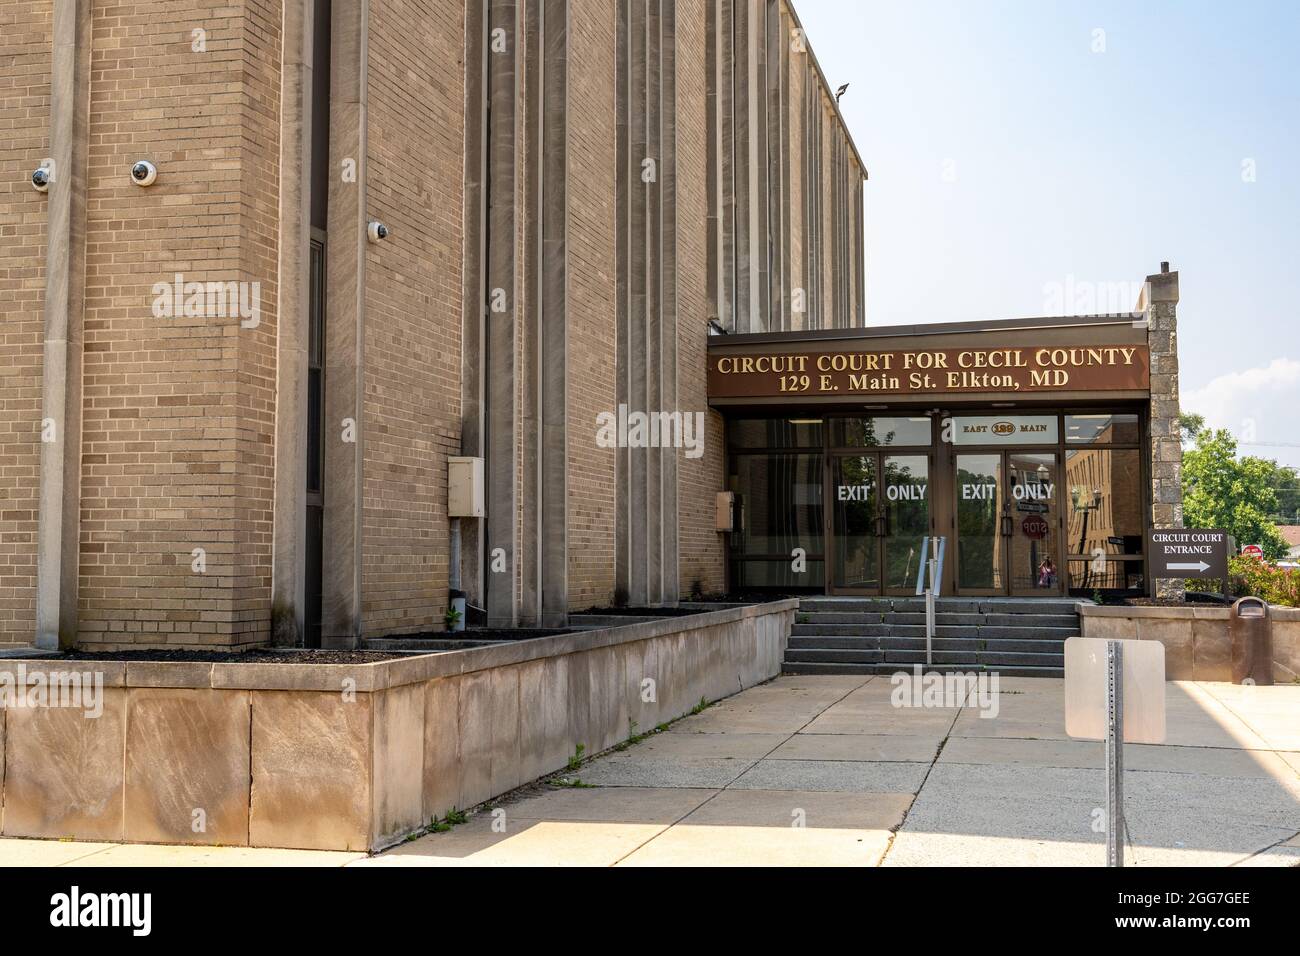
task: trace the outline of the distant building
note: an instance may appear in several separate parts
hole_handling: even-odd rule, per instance
[[[1286,561],[1300,561],[1300,525],[1278,525],[1277,530],[1287,544],[1287,552]]]

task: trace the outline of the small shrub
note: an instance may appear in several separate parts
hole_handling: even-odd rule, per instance
[[[1270,604],[1291,607],[1300,607],[1300,570],[1279,567],[1265,560],[1249,557],[1238,556],[1229,558],[1229,592],[1232,597],[1252,596],[1262,598]],[[1186,582],[1187,590],[1200,591],[1218,590],[1218,582],[1201,580],[1190,580]]]
[[[585,749],[585,745],[580,743],[575,746],[575,752],[568,760],[567,765],[567,769],[572,772],[577,770],[581,766]]]

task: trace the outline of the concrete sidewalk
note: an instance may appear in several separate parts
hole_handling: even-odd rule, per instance
[[[1101,865],[1105,833],[1095,830],[1105,804],[1101,744],[1067,739],[1063,724],[1062,680],[1002,678],[996,718],[981,717],[977,706],[899,708],[892,705],[889,677],[789,676],[743,692],[621,751],[597,757],[568,779],[576,786],[539,785],[521,791],[446,832],[427,835],[369,859],[353,854],[223,848],[138,847],[0,839],[0,865],[86,864],[447,866],[470,865]],[[1300,686],[1242,687],[1227,684],[1169,683],[1167,745],[1126,747],[1129,865],[1300,865]]]

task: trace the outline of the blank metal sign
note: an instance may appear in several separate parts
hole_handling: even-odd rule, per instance
[[[1124,742],[1162,744],[1166,735],[1165,710],[1165,648],[1159,641],[1123,640],[1123,701]],[[1107,725],[1107,639],[1072,637],[1064,643],[1066,733],[1074,739],[1105,740]]]

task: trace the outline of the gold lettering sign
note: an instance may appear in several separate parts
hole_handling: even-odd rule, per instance
[[[709,398],[890,395],[984,392],[1121,391],[1149,390],[1149,358],[1147,345],[1094,345],[1086,346],[1024,347],[984,349],[953,349],[715,355],[709,358],[708,384]]]

